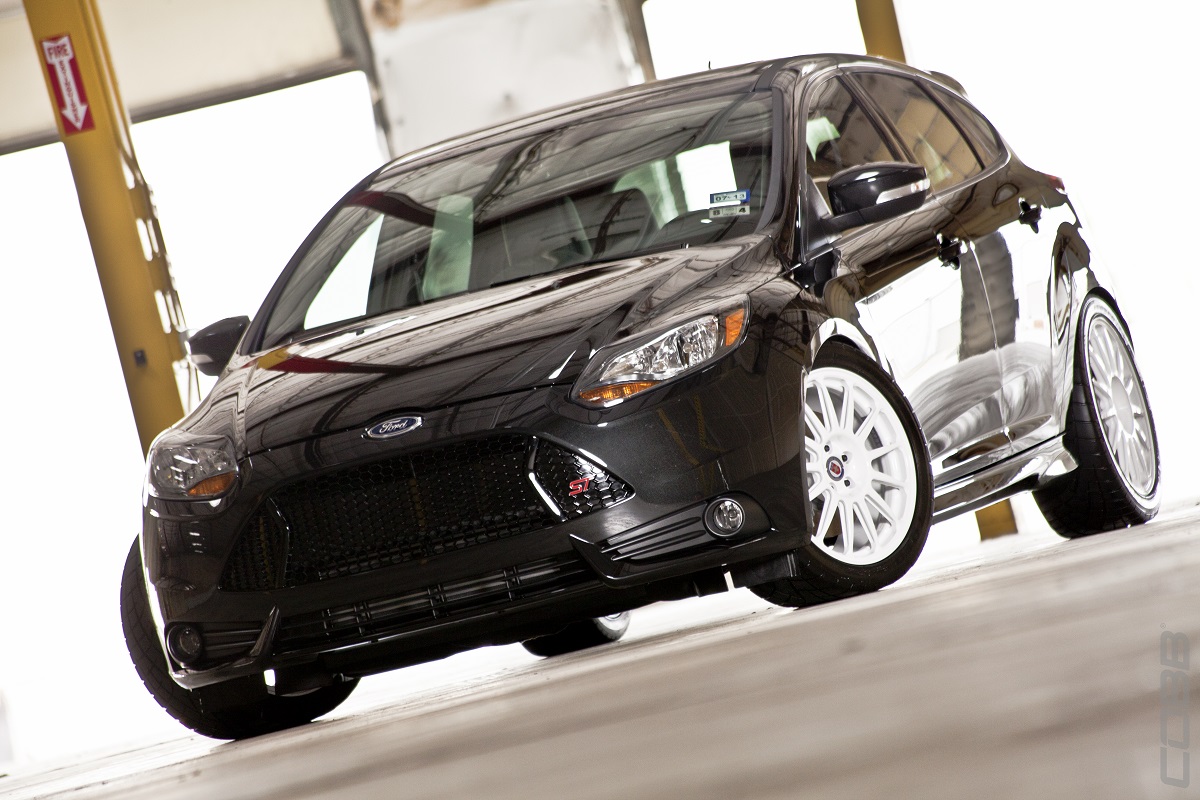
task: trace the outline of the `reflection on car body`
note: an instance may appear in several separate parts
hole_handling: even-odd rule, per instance
[[[389,163],[349,192],[301,246],[254,319],[227,319],[191,337],[193,361],[221,378],[199,408],[156,440],[149,457],[143,532],[125,565],[122,610],[129,650],[148,688],[171,714],[204,735],[234,739],[303,723],[337,706],[362,676],[486,645],[518,642],[545,656],[619,639],[634,607],[744,586],[780,605],[805,606],[876,590],[900,578],[920,554],[930,523],[1029,488],[1057,530],[1070,537],[1147,521],[1157,510],[1158,458],[1153,425],[1125,324],[1059,180],[1023,165],[990,124],[950,85],[916,69],[864,57],[813,56],[738,67],[627,89],[446,143]]]

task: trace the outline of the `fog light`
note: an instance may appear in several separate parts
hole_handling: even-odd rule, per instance
[[[711,534],[722,538],[735,536],[743,529],[746,517],[743,507],[735,500],[724,498],[711,503],[705,513],[705,524]]]
[[[196,662],[202,654],[204,649],[203,637],[199,629],[191,625],[185,624],[171,626],[167,634],[167,647],[171,657],[184,666],[188,666]]]

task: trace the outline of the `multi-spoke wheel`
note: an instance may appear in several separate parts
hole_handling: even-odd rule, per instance
[[[827,344],[805,384],[803,403],[808,494],[813,521],[810,545],[797,553],[798,577],[752,587],[764,598],[783,605],[809,605],[878,589],[898,579],[909,569],[922,549],[931,519],[931,473],[923,441],[910,408],[892,381],[874,362],[847,346]]]
[[[1065,444],[1079,462],[1079,468],[1034,491],[1034,496],[1049,524],[1063,536],[1075,537],[1142,523],[1153,517],[1158,511],[1159,457],[1154,422],[1127,332],[1114,311],[1098,297],[1089,297],[1081,314],[1074,366],[1074,384],[1065,433]]]
[[[817,520],[812,542],[832,558],[851,564],[876,563],[896,551],[909,529],[916,509],[917,471],[914,467],[914,452],[898,413],[878,388],[860,374],[837,366],[816,369],[805,393],[805,436],[809,497]]]

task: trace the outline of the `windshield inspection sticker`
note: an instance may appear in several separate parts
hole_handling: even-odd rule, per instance
[[[710,219],[714,218],[750,215],[750,206],[747,204],[732,206],[721,206],[710,208],[708,215]]]
[[[750,196],[750,190],[735,190],[737,191],[722,192],[710,194],[710,204],[713,205],[724,203],[745,203],[749,202]]]

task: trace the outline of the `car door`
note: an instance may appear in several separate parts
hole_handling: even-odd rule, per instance
[[[893,134],[873,120],[868,102],[839,76],[829,76],[811,86],[803,102],[805,169],[804,278],[821,297],[832,315],[844,318],[867,333],[880,349],[884,361],[911,404],[926,436],[936,483],[949,482],[1002,458],[1008,450],[999,403],[1000,371],[987,305],[976,288],[982,279],[970,249],[944,233],[955,228],[955,217],[938,197],[931,197],[920,209],[897,218],[830,235],[820,221],[830,213],[824,186],[833,174],[848,167],[879,161],[910,160]]]
[[[952,116],[985,167],[983,173],[973,181],[970,191],[954,194],[952,210],[959,224],[956,235],[970,246],[980,268],[994,327],[1003,383],[1002,408],[1015,453],[1041,443],[1058,434],[1071,385],[1068,326],[1071,306],[1071,285],[1068,259],[1063,257],[1076,237],[1076,219],[1057,180],[1029,168],[1011,155],[988,122],[969,103],[931,83],[923,88]]]

